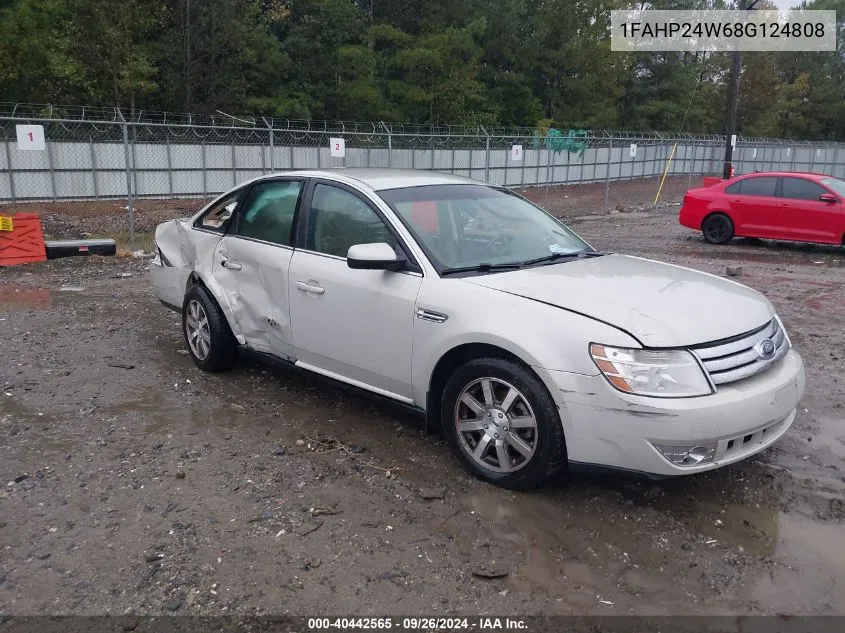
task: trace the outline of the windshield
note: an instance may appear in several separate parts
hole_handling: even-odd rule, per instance
[[[488,186],[455,184],[412,187],[377,192],[397,214],[415,237],[439,272],[449,269],[504,264],[520,264],[557,255],[562,256],[594,251],[591,247],[564,225],[543,210],[508,190]]]
[[[831,189],[839,195],[845,197],[845,181],[835,178],[826,178],[821,180],[821,183]]]

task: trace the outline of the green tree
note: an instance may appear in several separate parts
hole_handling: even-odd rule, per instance
[[[280,17],[275,14],[267,15],[258,0],[168,0],[164,32],[157,45],[160,51],[161,101],[184,111],[212,112],[218,109],[236,110],[273,109],[291,67],[290,61],[283,52],[280,42],[270,31],[270,17]]]
[[[123,0],[118,8],[109,0],[77,0],[72,5],[72,18],[65,24],[70,52],[83,70],[85,85],[91,100],[101,103],[128,103],[132,105],[139,99],[154,92],[157,88],[155,57],[153,37],[160,32],[164,16],[164,6],[156,0]]]
[[[84,101],[90,98],[85,89],[84,68],[71,54],[70,43],[65,26],[73,17],[72,7],[68,0],[18,0],[14,2],[7,2],[0,10],[0,92],[5,100],[28,102],[32,103]]]

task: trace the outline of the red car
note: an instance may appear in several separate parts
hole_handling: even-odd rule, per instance
[[[686,193],[679,214],[679,221],[684,226],[701,231],[707,241],[716,244],[726,244],[735,236],[841,245],[845,244],[845,181],[824,174],[781,172],[765,172],[739,176],[708,187],[691,189]]]

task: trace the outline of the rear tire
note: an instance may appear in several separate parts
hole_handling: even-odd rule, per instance
[[[205,371],[214,372],[223,371],[231,368],[237,358],[238,346],[225,317],[216,301],[206,288],[200,285],[194,285],[187,293],[183,304],[182,315],[182,331],[188,351],[196,365]]]
[[[446,383],[441,400],[441,418],[445,436],[456,456],[466,470],[478,478],[507,489],[524,490],[538,487],[566,464],[566,451],[563,430],[556,404],[541,381],[529,370],[517,363],[499,358],[479,358],[468,362],[457,369]]]
[[[733,222],[725,213],[715,213],[706,217],[702,223],[702,232],[706,241],[713,244],[726,244],[732,240],[735,235]]]

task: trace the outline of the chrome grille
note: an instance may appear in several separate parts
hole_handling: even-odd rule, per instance
[[[693,347],[692,351],[698,356],[715,385],[730,383],[755,375],[768,369],[784,357],[788,351],[789,345],[785,332],[776,318],[758,329],[729,341],[706,344]],[[774,344],[775,351],[772,357],[767,359],[761,358],[754,346],[769,338]]]

